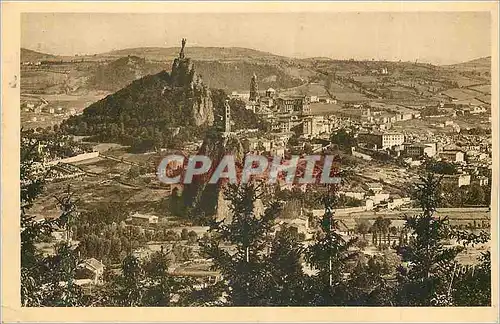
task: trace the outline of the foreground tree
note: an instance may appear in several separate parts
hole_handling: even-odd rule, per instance
[[[447,306],[452,305],[451,287],[454,270],[457,266],[456,257],[462,249],[461,247],[445,247],[444,241],[451,237],[452,229],[446,217],[442,218],[434,216],[436,209],[440,202],[441,197],[440,186],[440,179],[431,174],[421,178],[421,182],[415,185],[413,195],[423,212],[413,217],[407,217],[405,227],[410,234],[408,244],[400,249],[401,256],[408,265],[407,269],[401,268],[400,277],[400,289],[398,297],[398,303],[403,306]]]
[[[265,261],[268,266],[270,281],[267,296],[270,305],[277,306],[302,306],[309,305],[312,297],[311,290],[313,283],[310,277],[304,274],[302,264],[302,256],[304,248],[298,240],[298,236],[289,227],[285,227],[277,232],[270,249],[270,252]]]
[[[82,306],[86,303],[83,299],[81,289],[72,282],[78,261],[76,254],[71,244],[70,234],[71,222],[75,214],[75,204],[69,187],[65,195],[60,198],[56,198],[61,211],[59,218],[37,220],[34,215],[30,215],[29,211],[37,197],[42,193],[44,180],[49,170],[42,165],[44,152],[38,141],[30,137],[22,132],[20,169],[21,183],[21,213],[20,217],[21,237],[21,305],[26,306]],[[50,237],[56,229],[62,229],[66,231],[66,240],[55,247],[56,254],[52,256],[45,256],[35,245],[45,238]]]
[[[306,261],[318,272],[315,278],[315,285],[314,289],[316,292],[312,304],[324,306],[345,305],[348,298],[348,290],[346,276],[348,273],[348,261],[353,260],[357,253],[352,250],[356,243],[357,239],[344,239],[340,233],[340,228],[338,220],[334,219],[334,210],[338,198],[335,185],[320,198],[326,210],[319,223],[320,230],[313,244],[309,246],[306,252]]]
[[[232,216],[231,220],[226,224],[222,221],[211,223],[210,230],[215,234],[211,240],[203,243],[203,250],[207,257],[213,259],[215,269],[221,272],[224,279],[225,289],[224,294],[227,304],[235,306],[248,306],[265,305],[269,304],[268,295],[268,288],[269,277],[268,268],[265,261],[267,249],[270,241],[270,234],[276,218],[279,212],[279,205],[272,202],[262,215],[255,214],[254,203],[259,197],[258,188],[255,184],[244,184],[240,185],[229,185],[225,193],[227,198],[231,203],[230,208]],[[236,251],[231,253],[220,246],[223,241],[235,247]]]

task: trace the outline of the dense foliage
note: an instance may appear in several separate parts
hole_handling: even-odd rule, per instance
[[[484,252],[475,266],[462,266],[457,259],[458,253],[466,246],[487,242],[490,238],[488,233],[464,230],[451,226],[447,219],[436,217],[434,213],[442,198],[440,180],[431,175],[424,177],[414,188],[414,197],[423,212],[408,218],[397,244],[388,245],[395,236],[391,222],[380,217],[371,225],[360,220],[356,231],[363,236],[369,232],[376,234],[380,252],[372,257],[361,252],[360,238],[348,239],[342,233],[340,220],[335,218],[335,210],[338,206],[337,187],[329,188],[317,197],[324,208],[324,214],[318,218],[311,217],[312,227],[318,230],[307,246],[301,245],[295,231],[285,225],[279,225],[274,222],[283,209],[280,203],[268,201],[262,213],[254,208],[255,201],[263,197],[261,188],[251,184],[240,186],[229,185],[225,193],[230,202],[231,219],[224,222],[212,222],[209,236],[199,238],[194,231],[185,230],[180,233],[159,231],[145,232],[138,228],[123,225],[123,216],[118,205],[105,210],[90,210],[78,212],[78,201],[70,189],[56,201],[61,211],[60,217],[50,220],[37,220],[28,213],[34,201],[43,189],[43,172],[35,165],[40,158],[36,143],[24,143],[21,153],[21,301],[24,306],[308,306],[450,306],[491,305],[491,258],[489,252]],[[157,239],[171,241],[187,240],[187,244],[195,244],[198,239],[204,256],[213,260],[213,270],[222,276],[216,284],[200,286],[195,278],[178,276],[168,270],[177,257],[192,259],[190,252],[175,244],[141,259],[132,253],[135,247],[155,238],[150,235],[159,235]],[[87,257],[102,258],[107,265],[103,285],[96,285],[90,294],[76,283],[77,264]],[[48,255],[37,246],[55,231],[62,231],[66,237],[56,245],[55,253]],[[455,239],[461,246],[448,246],[446,242]],[[72,235],[81,240],[78,246],[73,246]]]

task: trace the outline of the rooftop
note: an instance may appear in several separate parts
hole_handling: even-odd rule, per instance
[[[87,259],[82,262],[81,265],[90,267],[91,268],[95,270],[100,270],[104,268],[104,266],[101,262],[94,258],[89,258],[91,259]]]

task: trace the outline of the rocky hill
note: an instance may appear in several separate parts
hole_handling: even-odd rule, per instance
[[[212,125],[214,121],[214,110],[210,91],[201,78],[196,72],[190,59],[185,57],[183,47],[178,57],[174,60],[171,73],[164,71],[138,79],[126,87],[87,107],[81,115],[70,118],[62,124],[62,128],[68,132],[79,135],[89,135],[98,141],[112,141],[131,146],[138,151],[145,151],[160,147],[168,147],[173,141],[171,127],[181,127],[181,138],[187,140],[205,127]]]
[[[207,132],[202,145],[198,153],[200,155],[208,156],[212,162],[212,167],[207,173],[194,178],[192,183],[184,186],[183,195],[182,197],[184,204],[188,211],[187,213],[191,220],[197,224],[207,224],[217,213],[218,206],[224,185],[224,179],[215,184],[208,183],[212,175],[222,158],[227,155],[232,155],[235,159],[236,163],[242,165],[244,158],[244,152],[243,147],[238,137],[234,136],[222,136],[220,132],[212,131]]]

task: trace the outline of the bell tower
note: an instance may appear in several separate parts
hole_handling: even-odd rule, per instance
[[[254,73],[251,79],[250,86],[250,91],[249,100],[254,102],[258,100],[259,95],[258,94],[258,90],[257,77],[255,73]]]

